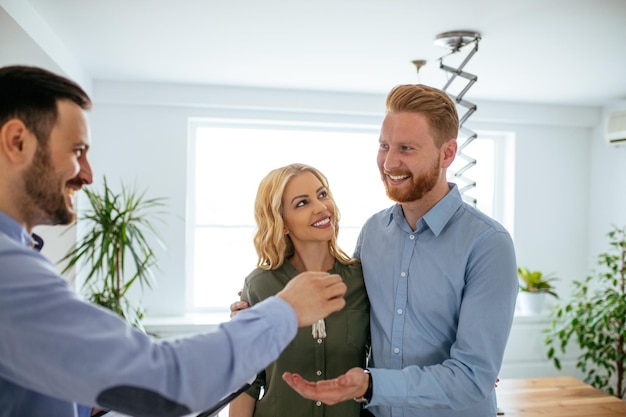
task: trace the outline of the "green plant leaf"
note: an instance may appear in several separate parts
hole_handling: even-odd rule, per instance
[[[557,369],[561,369],[561,364],[555,350],[557,345],[564,354],[569,342],[575,341],[581,352],[577,358],[576,367],[585,373],[585,380],[594,386],[620,398],[626,396],[626,289],[626,228],[614,226],[608,234],[612,252],[598,254],[599,269],[586,277],[584,281],[572,281],[573,290],[567,302],[557,306],[552,312],[552,319],[545,342],[548,349],[547,353]]]
[[[153,222],[161,221],[162,209],[165,204],[163,198],[146,198],[146,191],[139,192],[121,183],[121,192],[117,193],[112,190],[104,176],[102,193],[95,191],[87,186],[84,190],[91,207],[78,218],[78,222],[86,224],[86,232],[68,252],[60,262],[68,262],[62,273],[74,268],[84,277],[84,287],[90,291],[90,300],[119,314],[135,326],[139,328],[143,312],[141,305],[132,306],[125,296],[131,287],[138,283],[142,289],[153,285],[153,270],[157,265],[156,255],[153,249],[154,245],[163,246]]]

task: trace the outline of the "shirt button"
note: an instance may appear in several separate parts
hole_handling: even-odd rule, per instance
[[[324,341],[321,339],[317,339],[317,343],[320,344]]]
[[[320,407],[322,404],[320,401],[317,401],[316,404],[316,406]]]
[[[410,235],[410,239],[413,240],[415,239],[415,236],[414,235]]]
[[[322,372],[323,371],[320,370],[316,371],[316,375],[319,376],[323,375],[322,374]]]
[[[405,276],[406,278],[406,272],[402,272],[401,271],[400,276],[404,278]]]
[[[400,351],[400,349],[396,347],[395,349],[394,347],[394,353],[398,354]]]
[[[398,309],[397,312],[398,315],[400,315],[404,312],[403,311],[402,309]]]

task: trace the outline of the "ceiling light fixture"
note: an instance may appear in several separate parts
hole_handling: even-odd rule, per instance
[[[420,83],[421,83],[420,78],[420,69],[428,62],[425,60],[413,60],[412,62],[415,66],[417,71],[418,81]]]
[[[481,36],[478,32],[462,30],[441,33],[435,37],[434,45],[449,49],[450,53],[440,58],[440,68],[450,76],[442,90],[448,94],[458,105],[467,108],[465,114],[460,117],[457,157],[465,161],[464,165],[454,171],[453,176],[466,184],[459,184],[459,189],[465,201],[477,206],[477,199],[465,193],[476,187],[476,181],[466,176],[466,171],[476,165],[476,159],[465,153],[467,147],[478,135],[472,130],[464,127],[465,122],[476,110],[477,106],[463,98],[466,93],[477,80],[477,76],[463,70],[465,66],[477,51]],[[458,66],[444,65],[444,59],[458,53],[471,43],[475,46]],[[468,82],[457,95],[450,92],[450,87],[457,77]]]
[[[453,51],[453,52],[457,51],[463,47],[481,37],[480,33],[472,31],[462,30],[458,30],[454,31],[450,31],[442,33],[436,36],[434,42],[435,45],[441,47],[449,49]]]

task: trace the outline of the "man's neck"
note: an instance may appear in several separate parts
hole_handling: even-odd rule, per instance
[[[428,212],[442,199],[447,195],[450,190],[447,182],[442,183],[440,182],[434,188],[421,198],[412,202],[402,203],[401,204],[405,217],[412,231],[416,231],[417,222]]]

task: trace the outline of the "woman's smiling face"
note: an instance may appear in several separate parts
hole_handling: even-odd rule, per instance
[[[294,244],[299,241],[303,242],[308,241],[330,241],[335,234],[335,206],[326,189],[317,177],[312,172],[305,172],[290,179],[285,188],[282,199],[283,209],[283,218],[287,232]]]

